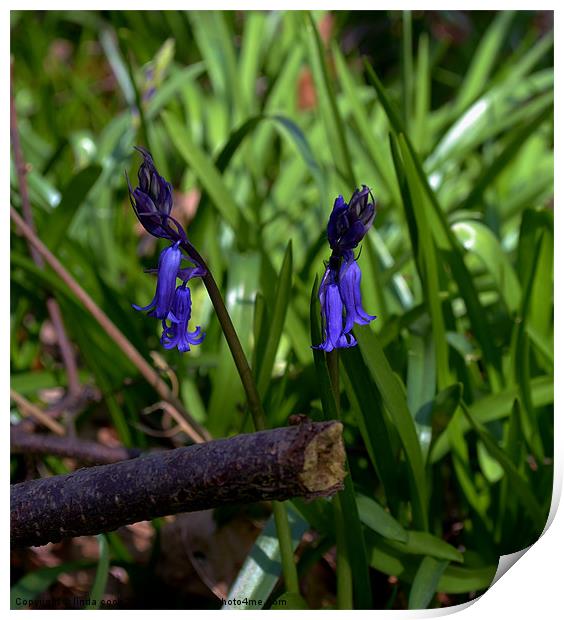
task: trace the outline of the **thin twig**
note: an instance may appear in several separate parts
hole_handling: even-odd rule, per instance
[[[128,449],[120,446],[116,447],[108,446],[92,441],[81,440],[73,437],[57,437],[46,434],[30,433],[20,429],[19,425],[10,429],[10,449],[12,453],[51,455],[72,458],[87,464],[106,464],[118,462],[139,456],[142,451],[135,449]]]
[[[329,421],[263,431],[152,454],[133,460],[81,469],[70,474],[24,482],[11,486],[11,541],[14,546],[42,545],[72,536],[88,535],[113,530],[124,525],[165,515],[211,508],[222,505],[298,497],[312,498],[331,495],[343,486],[344,468],[344,451],[342,443],[342,423]]]
[[[38,422],[48,428],[57,435],[64,436],[65,434],[65,429],[61,424],[47,415],[43,411],[20,394],[12,389],[10,389],[10,397],[17,405],[21,413],[26,417],[33,417]]]
[[[110,337],[115,342],[162,398],[170,403],[185,416],[188,422],[194,429],[195,434],[203,441],[209,439],[209,433],[190,416],[179,399],[175,396],[167,385],[139,352],[72,276],[60,262],[41,241],[33,231],[23,220],[16,210],[12,206],[10,212],[11,218],[25,237],[41,255],[52,269],[69,288]]]
[[[73,401],[79,398],[81,393],[81,389],[76,361],[70,340],[67,336],[62,316],[58,302],[53,298],[47,299],[47,307],[57,338],[61,355],[66,371],[67,377],[68,395]]]
[[[24,159],[19,136],[17,117],[13,88],[13,67],[11,67],[10,110],[10,133],[16,171],[24,218],[31,230],[36,233],[27,184],[27,167]],[[71,344],[65,330],[58,302],[50,296],[47,301],[47,307],[50,318],[56,333],[63,362],[67,373],[69,394],[74,397],[80,393],[80,385],[77,367]],[[44,268],[44,262],[40,253],[30,244],[31,257],[39,268]]]
[[[185,433],[194,441],[198,443],[199,438],[192,427],[187,422],[180,412],[173,406],[171,404],[164,401],[160,401],[144,409],[142,413],[148,414],[160,409],[162,410],[172,417],[177,423],[181,430]]]

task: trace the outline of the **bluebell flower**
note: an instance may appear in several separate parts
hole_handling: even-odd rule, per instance
[[[329,352],[337,348],[346,348],[357,344],[355,338],[350,334],[345,333],[343,327],[343,314],[344,306],[336,276],[336,271],[327,268],[327,270],[320,286],[319,295],[322,311],[323,324],[325,339],[322,344],[314,346],[314,348]]]
[[[358,343],[351,332],[355,324],[365,325],[377,317],[367,314],[363,307],[360,288],[361,271],[352,251],[360,242],[368,231],[375,217],[375,204],[369,201],[370,189],[363,185],[362,190],[355,190],[348,205],[340,195],[335,201],[327,228],[327,235],[332,253],[319,289],[324,341],[320,344],[313,347],[328,352],[338,348],[345,348],[354,346]]]
[[[339,290],[345,309],[345,323],[344,332],[349,333],[352,329],[355,323],[361,325],[366,325],[377,317],[367,314],[363,308],[362,303],[360,286],[361,276],[361,270],[357,262],[354,258],[353,251],[348,251],[345,255],[339,271]]]
[[[193,332],[188,332],[188,324],[191,317],[191,295],[190,290],[184,282],[181,286],[177,287],[175,293],[169,318],[172,325],[168,326],[165,320],[162,321],[163,331],[161,339],[161,343],[165,349],[171,349],[175,347],[181,352],[186,352],[190,350],[190,345],[199,345],[203,340],[205,336],[199,325]]]
[[[172,243],[160,253],[157,269],[146,270],[157,275],[156,291],[152,300],[146,307],[133,304],[133,308],[139,311],[149,311],[148,315],[161,320],[163,327],[161,342],[166,349],[177,347],[180,352],[188,351],[191,345],[199,344],[204,338],[199,326],[194,332],[188,332],[188,324],[191,314],[191,295],[187,284],[190,279],[197,277],[204,277],[207,273],[198,254],[188,240],[185,232],[182,227],[170,214],[172,207],[172,187],[164,178],[159,175],[149,152],[140,147],[135,147],[144,157],[138,173],[139,186],[133,190],[128,180],[129,193],[131,202],[138,219],[149,233],[156,237],[168,239]],[[188,267],[180,267],[183,260],[195,263]],[[177,287],[177,279],[182,280],[182,285]],[[189,258],[183,254],[183,249],[189,253]]]
[[[182,253],[179,247],[179,241],[171,246],[164,249],[159,256],[156,291],[152,300],[148,305],[143,307],[133,304],[134,309],[140,311],[145,311],[150,310],[148,316],[154,317],[162,320],[168,318],[172,304],[178,275],[182,258]]]

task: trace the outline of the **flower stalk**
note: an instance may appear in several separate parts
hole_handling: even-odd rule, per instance
[[[256,384],[249,364],[217,284],[205,261],[189,240],[182,226],[170,214],[173,206],[172,187],[157,171],[150,153],[145,149],[136,147],[144,158],[138,173],[139,185],[134,190],[127,179],[131,204],[140,222],[151,235],[168,240],[172,244],[162,252],[159,262],[157,288],[152,302],[146,307],[133,306],[137,310],[150,310],[149,315],[161,320],[163,328],[161,343],[166,349],[175,346],[183,353],[190,349],[190,345],[199,344],[203,339],[198,327],[195,332],[188,332],[188,324],[191,314],[191,302],[187,282],[193,277],[201,277],[213,305],[239,374],[256,431],[267,429],[267,421]],[[275,501],[273,505],[285,582],[288,592],[299,593],[299,583],[293,555],[293,547],[287,514],[283,504]],[[179,249],[183,250],[188,258],[196,266],[186,269],[180,269],[180,261],[187,258],[180,255]],[[183,279],[183,284],[175,289],[177,278]]]

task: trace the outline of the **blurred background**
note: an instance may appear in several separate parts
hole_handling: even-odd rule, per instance
[[[12,11],[11,16],[13,114],[25,175],[11,159],[11,205],[21,211],[24,179],[37,234],[181,399],[190,414],[216,438],[252,430],[237,372],[203,286],[194,280],[192,321],[207,333],[205,341],[184,356],[159,346],[159,323],[131,310],[131,303],[146,305],[154,294],[155,279],[143,270],[155,267],[162,244],[143,231],[130,208],[124,172],[135,180],[140,158],[133,145],[148,147],[159,171],[174,187],[174,213],[214,273],[253,368],[271,426],[284,425],[294,412],[322,420],[321,393],[310,346],[310,302],[313,284],[329,256],[324,229],[335,197],[367,184],[378,201],[377,218],[360,251],[364,308],[377,317],[360,347],[343,353],[342,394],[347,452],[357,498],[356,523],[362,532],[373,608],[448,606],[469,600],[489,587],[499,556],[531,544],[541,533],[551,500],[553,443],[553,26],[550,12],[192,12]],[[277,559],[259,569],[247,559],[271,534],[268,505],[233,507],[136,524],[109,534],[12,552],[12,606],[86,607],[90,598],[122,608],[219,608],[242,573],[248,577],[246,596],[271,602],[279,592]],[[29,403],[45,411],[67,436],[144,450],[173,448],[191,443],[184,425],[58,277],[35,264],[24,240],[11,231],[11,421],[31,433],[53,433],[29,419]],[[303,594],[311,609],[335,606],[335,534],[324,501],[307,503],[293,502],[293,521]],[[69,472],[81,465],[75,459],[22,452],[11,455],[11,482]],[[58,302],[78,376],[73,384],[47,304],[50,297]],[[405,424],[416,429],[421,476],[413,483],[413,446],[405,446]],[[428,527],[424,533],[413,514],[417,493],[427,497]],[[389,399],[385,385],[399,381],[401,403]],[[63,400],[79,384],[73,403]]]

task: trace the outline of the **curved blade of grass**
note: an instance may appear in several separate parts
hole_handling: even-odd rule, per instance
[[[429,229],[434,237],[438,247],[443,249],[459,291],[465,302],[468,316],[476,337],[481,346],[485,360],[490,371],[489,376],[494,389],[498,387],[501,370],[500,352],[494,345],[494,338],[489,324],[485,319],[486,314],[480,301],[470,273],[465,264],[461,248],[449,227],[435,195],[412,148],[408,142],[406,136],[402,134],[399,138],[399,145],[405,166],[412,176],[416,174],[419,179],[420,187],[429,200],[433,208],[425,211],[429,220]]]
[[[532,302],[532,292],[537,272],[540,267],[539,258],[542,246],[543,237],[541,236],[537,241],[528,280],[524,291],[520,313],[520,321],[515,323],[512,346],[512,353],[514,380],[519,387],[519,392],[524,411],[523,426],[528,443],[537,459],[542,461],[545,457],[538,422],[532,401],[531,392],[531,377],[529,340],[526,328],[530,306]],[[547,295],[548,291],[539,291]]]
[[[412,134],[414,143],[417,148],[418,152],[426,152],[428,148],[428,143],[430,136],[428,126],[428,119],[430,114],[431,96],[430,92],[431,80],[429,49],[429,39],[427,33],[422,33],[419,38],[415,87],[415,105]]]
[[[497,570],[497,566],[488,566],[480,568],[468,568],[456,566],[448,566],[439,580],[436,591],[454,594],[458,593],[473,592],[487,589],[491,584]]]
[[[463,416],[460,406],[455,412],[450,421],[446,429],[452,456],[452,462],[458,483],[467,502],[479,516],[488,531],[492,529],[492,521],[487,512],[487,505],[483,500],[483,496],[477,487],[473,470],[470,463],[469,448],[464,436],[461,424]]]
[[[99,548],[99,557],[98,564],[92,588],[90,592],[89,600],[91,601],[86,607],[86,609],[99,609],[100,607],[105,590],[109,574],[110,562],[110,555],[108,542],[106,537],[103,533],[97,536]]]
[[[228,27],[225,14],[221,11],[204,11],[188,11],[188,17],[192,24],[192,31],[205,64],[215,93],[220,100],[226,101],[237,114],[242,114],[242,105],[240,87],[240,82],[238,77],[235,47],[232,43],[233,34]]]
[[[357,347],[341,350],[341,357],[345,373],[347,392],[351,400],[352,408],[355,412],[358,426],[372,464],[382,482],[388,503],[395,509],[398,505],[397,474],[397,460],[393,451],[391,438],[382,407],[382,400],[374,383],[360,352]]]
[[[365,66],[370,80],[376,91],[381,104],[386,112],[391,126],[398,135],[399,143],[404,161],[410,160],[419,178],[421,185],[433,208],[429,211],[430,221],[430,229],[436,237],[437,246],[449,253],[446,258],[449,264],[461,295],[464,299],[472,327],[481,346],[487,363],[490,369],[490,377],[493,387],[497,389],[501,372],[501,363],[499,351],[494,345],[494,341],[489,324],[484,319],[485,313],[477,294],[470,274],[466,266],[459,246],[447,223],[436,196],[429,183],[422,166],[407,136],[403,135],[403,126],[401,120],[389,101],[385,90],[370,65],[365,62]]]
[[[383,140],[375,139],[373,135],[365,130],[371,125],[367,111],[363,105],[358,93],[360,86],[356,83],[339,47],[335,44],[332,48],[332,53],[336,63],[340,84],[350,106],[353,117],[359,130],[359,136],[366,148],[378,177],[378,181],[384,185],[391,196],[395,204],[399,204],[399,198],[397,188],[393,180],[392,168],[389,155]]]
[[[461,206],[461,210],[471,210],[477,202],[481,200],[484,192],[493,181],[507,166],[517,154],[521,148],[529,138],[538,128],[553,112],[553,105],[551,100],[540,112],[524,125],[514,130],[510,135],[509,140],[503,150],[496,158],[493,164],[485,167],[481,175],[473,184],[473,188]]]
[[[378,535],[367,532],[367,543],[370,561],[370,565],[377,570],[389,575],[395,576],[404,582],[411,583],[415,576],[419,563],[417,556],[411,556],[394,549]],[[454,594],[460,594],[487,589],[490,585],[497,570],[497,565],[492,565],[476,568],[457,565],[449,565],[445,570],[438,583],[436,591]]]
[[[479,257],[485,267],[492,275],[508,310],[512,315],[518,311],[521,297],[521,287],[510,261],[506,254],[503,250],[499,241],[488,227],[479,222],[469,220],[459,221],[452,225],[452,230],[467,251]]]
[[[259,70],[262,59],[262,53],[266,45],[265,36],[265,32],[267,28],[267,14],[265,13],[252,11],[247,13],[244,23],[244,29],[242,37],[241,50],[238,65],[238,75],[240,87],[241,99],[247,114],[255,111],[257,107],[256,85],[259,74]]]
[[[448,162],[463,161],[470,151],[486,141],[492,139],[507,127],[515,126],[517,122],[526,122],[553,100],[553,76],[551,72],[543,73],[527,77],[523,82],[506,84],[495,86],[479,99],[461,116],[457,119],[440,140],[425,162],[425,169],[429,172],[437,172]]]
[[[171,77],[165,80],[161,86],[157,90],[147,106],[146,117],[148,121],[154,120],[158,115],[162,108],[166,106],[172,98],[180,92],[187,83],[191,82],[200,76],[204,72],[205,68],[203,61],[192,64],[173,73]]]
[[[404,207],[406,211],[406,217],[417,230],[417,245],[412,248],[425,291],[425,300],[431,317],[433,342],[435,351],[438,389],[442,390],[453,382],[449,368],[445,323],[441,305],[441,294],[439,286],[439,268],[435,244],[433,240],[438,238],[439,233],[433,229],[433,222],[430,216],[425,194],[415,168],[413,160],[402,139],[403,134],[400,138],[399,146],[403,160],[403,171],[410,199],[404,201]],[[394,163],[397,169],[401,165],[398,159],[394,154]],[[398,182],[402,187],[402,178],[398,176]],[[405,193],[401,192],[405,199]]]
[[[472,63],[461,87],[454,105],[453,115],[457,116],[480,94],[487,83],[495,64],[497,57],[514,15],[514,11],[500,11],[495,17],[472,57]]]
[[[554,259],[554,226],[553,217],[547,210],[528,210],[524,213],[520,230],[518,253],[518,259],[519,271],[524,282],[529,282],[531,270],[535,272],[528,298],[526,329],[531,340],[549,362],[548,366],[542,366],[552,372],[554,363],[553,350],[553,319],[554,300],[553,285]],[[541,244],[536,256],[537,243]]]
[[[485,397],[472,405],[470,410],[475,419],[483,423],[501,419],[510,415],[512,405],[519,392],[519,388],[515,385],[502,392]],[[554,402],[554,384],[552,376],[542,376],[531,379],[531,399],[534,407],[541,407]],[[446,429],[432,446],[429,458],[431,464],[435,463],[445,457],[451,449]],[[460,427],[462,433],[466,433],[472,426],[466,419],[462,419]]]
[[[411,530],[407,530],[407,541],[403,542],[388,540],[387,543],[391,548],[407,554],[432,556],[437,559],[443,559],[448,561],[463,562],[464,560],[463,554],[454,547],[443,540],[427,532],[422,532]]]
[[[204,188],[211,198],[216,208],[225,221],[237,232],[240,224],[244,224],[244,215],[236,203],[230,191],[226,186],[219,171],[210,158],[192,139],[189,132],[184,125],[180,122],[169,112],[165,111],[161,115],[171,140],[187,164],[198,177]]]
[[[418,437],[425,460],[428,452],[432,434],[431,421],[432,423],[431,409],[436,383],[436,369],[435,348],[433,343],[432,334],[428,333],[423,336],[410,333],[408,343],[407,378],[407,394],[408,406],[415,422]]]
[[[356,181],[346,140],[345,128],[339,112],[332,82],[329,78],[325,57],[325,52],[318,31],[311,13],[305,12],[306,39],[310,62],[315,82],[320,98],[320,102],[323,109],[323,120],[329,143],[332,147],[331,151],[337,168],[352,187],[356,187]]]
[[[103,28],[100,33],[100,43],[111,67],[117,82],[129,107],[135,106],[135,93],[133,84],[127,67],[122,57],[114,32],[108,28]]]
[[[528,482],[517,469],[505,451],[498,445],[496,441],[485,428],[472,414],[465,404],[461,402],[461,407],[464,414],[473,428],[478,434],[482,440],[491,456],[501,465],[511,485],[512,491],[516,494],[531,517],[537,530],[539,535],[543,532],[547,516],[539,504]]]
[[[427,556],[422,560],[414,578],[409,594],[408,605],[409,609],[426,609],[436,593],[440,579],[449,563],[447,560],[438,560],[432,557]]]
[[[368,327],[359,327],[354,330],[364,360],[375,382],[399,434],[409,467],[414,519],[422,530],[428,530],[427,505],[427,487],[421,448],[418,440],[414,422],[407,405],[406,395],[401,386],[397,377],[391,368],[377,337],[372,333]]]
[[[338,493],[342,509],[342,513],[350,566],[353,582],[353,592],[355,609],[372,609],[372,592],[369,575],[369,567],[362,527],[359,516],[352,478],[349,471],[344,480],[344,490]]]
[[[387,539],[402,542],[408,542],[408,532],[401,526],[399,522],[376,501],[364,495],[358,494],[356,499],[360,521],[372,530]]]
[[[326,182],[324,172],[320,167],[315,157],[308,141],[301,129],[290,119],[281,115],[274,115],[265,117],[273,120],[281,126],[292,140],[295,147],[306,165],[319,188],[320,196],[324,196],[324,189]]]
[[[279,544],[276,533],[276,528],[273,515],[267,522],[264,529],[255,542],[252,548],[228,593],[226,600],[245,600],[249,603],[235,607],[239,609],[255,609],[263,607],[274,588],[282,573]],[[309,526],[294,510],[288,508],[288,518],[290,525],[293,547],[296,549],[303,535]],[[235,608],[224,604],[223,609]]]

